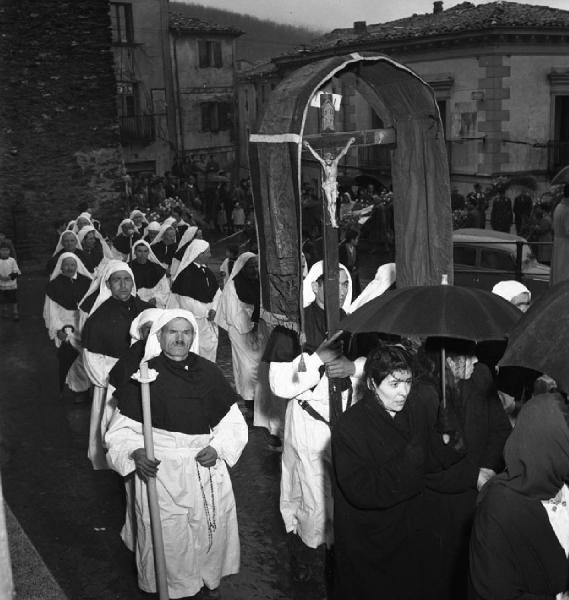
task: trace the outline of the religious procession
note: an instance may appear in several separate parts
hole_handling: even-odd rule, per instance
[[[569,40],[569,10],[509,2],[433,4],[431,12],[338,29],[260,64],[238,58],[238,13],[228,11],[228,23],[210,24],[197,5],[163,1],[160,14],[144,0],[131,0],[89,17],[93,32],[108,31],[113,52],[97,47],[93,62],[113,59],[120,107],[117,126],[82,122],[68,134],[73,160],[38,126],[33,130],[52,155],[45,165],[36,156],[42,144],[13,141],[7,189],[19,199],[0,204],[0,348],[4,357],[0,397],[0,599],[289,600],[569,600],[569,357],[562,341],[569,335],[569,95],[564,94],[569,66],[551,45]],[[520,80],[533,89],[547,115],[514,96]],[[536,84],[523,65],[532,60],[524,35],[536,46]],[[84,22],[80,8],[67,6],[69,22]],[[48,170],[60,163],[61,182],[50,181]],[[136,113],[144,98],[152,104],[152,114]],[[120,130],[118,150],[105,137]],[[91,94],[104,116],[110,106]],[[147,68],[155,53],[165,63]],[[152,77],[165,72],[163,89]]]

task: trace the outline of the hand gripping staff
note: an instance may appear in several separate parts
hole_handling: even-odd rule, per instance
[[[156,483],[156,477],[149,477],[146,482],[147,487],[155,565],[156,585],[160,600],[169,600],[168,591],[164,547]],[[149,460],[155,460],[150,403],[150,392],[149,383],[156,379],[157,373],[153,371],[149,372],[147,362],[140,362],[140,375],[138,379],[141,385],[143,421],[144,446],[146,455]]]

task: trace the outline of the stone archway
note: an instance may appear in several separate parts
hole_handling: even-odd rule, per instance
[[[249,150],[253,193],[258,228],[263,318],[268,322],[295,328],[300,321],[302,277],[300,266],[301,226],[300,193],[302,141],[309,103],[315,92],[334,76],[345,70],[351,70],[356,79],[361,93],[378,114],[387,116],[395,129],[397,142],[392,154],[392,177],[395,200],[394,207],[395,219],[397,280],[398,286],[440,284],[442,274],[448,274],[452,282],[452,225],[448,165],[442,124],[433,92],[426,82],[407,67],[386,56],[367,53],[354,53],[349,55],[332,57],[303,66],[286,77],[273,91],[257,132],[251,135]]]

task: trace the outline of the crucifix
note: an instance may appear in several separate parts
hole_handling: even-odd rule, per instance
[[[335,132],[335,117],[334,94],[322,92],[318,101],[311,103],[320,108],[320,134],[304,135],[302,146],[321,164],[321,187],[324,193],[322,200],[323,243],[324,251],[324,286],[326,325],[329,339],[338,329],[340,318],[338,268],[339,270],[338,248],[339,244],[336,211],[338,165],[352,147],[376,145],[380,144],[393,146],[396,141],[395,128],[365,130],[346,132]],[[341,392],[337,380],[330,379],[330,426],[334,425],[342,410]]]

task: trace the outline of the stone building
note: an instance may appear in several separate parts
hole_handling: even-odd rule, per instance
[[[435,1],[432,13],[413,16],[386,23],[369,25],[358,21],[351,28],[337,29],[293,53],[273,58],[270,64],[240,74],[240,115],[247,120],[244,98],[255,107],[255,118],[266,100],[266,86],[274,86],[287,72],[309,62],[332,55],[368,51],[389,55],[409,66],[434,88],[445,129],[452,183],[463,191],[469,191],[474,182],[488,183],[498,175],[531,174],[544,184],[561,165],[569,164],[569,11],[503,1],[477,5],[465,1],[444,11],[442,2]],[[388,125],[381,116],[374,113],[348,76],[335,80],[332,91],[342,95],[342,109],[336,118],[342,129],[358,129]],[[344,174],[370,174],[385,183],[389,183],[389,153],[377,146],[351,152],[345,163]],[[241,131],[256,127],[252,120],[241,126]],[[244,151],[241,165],[246,168],[246,156]]]
[[[94,208],[104,223],[117,221],[121,161],[108,3],[88,0],[59,1],[5,0],[0,9],[0,50],[2,57],[0,72],[0,230],[14,240],[22,258],[53,249],[56,237],[53,222],[58,219],[72,219],[85,205]]]
[[[176,156],[205,154],[206,161],[211,154],[217,163],[226,168],[233,166],[236,144],[234,111],[235,99],[235,40],[242,32],[234,28],[219,26],[169,11],[168,0],[133,0],[129,2],[111,2],[111,14],[113,22],[113,47],[118,96],[118,108],[122,144],[126,167],[130,173],[145,172],[161,175],[170,169]]]

